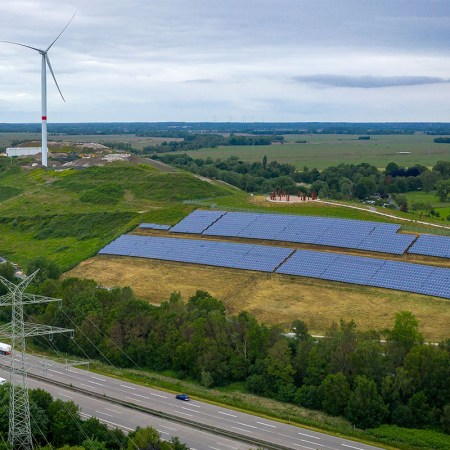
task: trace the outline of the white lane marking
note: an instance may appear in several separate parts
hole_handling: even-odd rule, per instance
[[[84,386],[88,388],[92,388],[92,386],[84,384],[85,383],[80,383],[80,386]]]
[[[134,429],[126,426],[124,425],[120,425],[116,423],[106,420],[102,419],[102,422],[104,422],[114,426],[118,428],[120,428],[125,429],[130,431],[134,431]]]
[[[169,397],[158,394],[154,393],[150,393],[151,395],[163,398],[165,398],[165,399]]]
[[[90,377],[96,379],[97,379],[97,380],[105,382],[106,381],[108,381],[104,379],[99,377],[93,376]]]
[[[86,382],[90,382],[89,383],[101,386],[103,386],[105,385],[97,382],[96,382],[88,380],[86,380]]]
[[[253,433],[249,430],[245,430],[237,427],[233,427],[232,425],[232,428],[237,430],[249,433]]]
[[[313,442],[306,440],[301,439],[302,442],[311,443],[309,444],[317,445],[321,447],[326,447],[325,445],[314,442]]]
[[[213,450],[221,450],[221,449],[211,446],[209,446],[207,447]]]
[[[311,450],[315,450],[314,448],[308,447],[304,445],[295,443],[292,443],[292,445],[298,446],[302,448],[303,449]]]
[[[224,414],[222,415],[230,416],[236,418],[237,418],[237,416],[232,414],[227,413],[219,411],[216,411],[220,414]]]
[[[127,399],[138,402],[143,402],[141,400],[129,397],[124,397]]]
[[[133,387],[121,384],[120,386],[128,389],[135,390],[135,388]]]
[[[273,428],[278,428],[275,426],[270,424],[259,422],[255,422],[258,424]]]
[[[175,410],[176,413],[177,411],[177,413],[186,415],[192,417],[192,415],[181,411]]]
[[[236,424],[240,425],[256,429],[258,428],[255,426],[249,425],[244,423],[236,422],[234,423],[238,423]]]
[[[63,373],[53,369],[48,369],[48,370],[59,374],[63,374]]]
[[[191,407],[201,408],[201,406],[195,404],[189,403]]]
[[[342,443],[341,444],[341,445],[347,447],[359,450],[364,450],[358,447],[353,446]]]
[[[62,393],[57,392],[57,395],[72,399],[73,397],[70,396]]]
[[[196,410],[195,410],[185,407],[180,408],[182,409],[193,412],[200,413]],[[206,413],[205,415],[207,415]]]
[[[160,427],[168,429],[174,431],[178,431],[174,428],[173,428],[166,426],[162,425],[159,425]]]
[[[96,411],[98,410],[94,411],[99,414],[101,414],[111,417],[113,417],[113,415],[105,413],[101,411]]]
[[[143,398],[150,400],[150,397],[147,397],[139,394],[133,393],[132,395]]]
[[[312,438],[316,439],[320,439],[319,440],[322,438],[318,437],[304,433],[298,432],[299,435],[301,435]]]
[[[230,448],[236,450],[239,448],[237,447],[231,446],[221,442],[217,442],[217,444]]]
[[[108,408],[105,407],[104,409],[117,414],[121,414],[121,412],[119,411]]]
[[[157,429],[158,432],[160,433],[169,435],[170,433]]]

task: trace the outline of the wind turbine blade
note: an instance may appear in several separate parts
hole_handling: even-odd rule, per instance
[[[10,41],[8,41],[0,40],[0,42],[4,43],[8,43],[24,47],[32,49],[41,53],[42,51],[43,50],[33,47],[23,44]]]
[[[75,12],[72,17],[67,24],[63,29],[45,51],[45,53],[47,53],[53,45],[55,43],[65,30],[70,24],[74,18],[76,14],[76,12]]]
[[[55,83],[62,98],[65,103],[65,99],[58,84],[55,76],[49,59],[47,53],[45,53],[45,57],[46,61],[51,73]]]

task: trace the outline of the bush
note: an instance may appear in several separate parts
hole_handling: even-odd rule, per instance
[[[61,270],[59,266],[55,263],[43,257],[37,257],[29,262],[27,270],[27,274],[31,274],[38,270],[38,272],[33,280],[37,283],[40,283],[46,279],[58,279],[61,274]]]
[[[388,441],[393,444],[401,444],[406,447],[412,449],[425,449],[444,450],[449,448],[449,436],[445,434],[430,430],[420,430],[408,428],[404,428],[393,425],[383,425],[377,428],[368,430],[369,434],[375,437]]]

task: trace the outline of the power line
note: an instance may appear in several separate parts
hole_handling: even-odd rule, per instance
[[[61,301],[57,299],[25,293],[25,291],[37,273],[37,271],[19,283],[15,284],[0,276],[0,281],[9,292],[0,297],[0,306],[12,306],[11,322],[0,326],[0,337],[10,340],[12,353],[10,369],[10,389],[9,422],[8,440],[13,449],[24,450],[31,450],[33,446],[27,377],[27,369],[25,359],[26,337],[52,335],[58,333],[70,333],[73,337],[73,330],[31,323],[24,321],[24,305]]]

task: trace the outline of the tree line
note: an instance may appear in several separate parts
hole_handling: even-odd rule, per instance
[[[330,327],[323,339],[316,339],[311,336],[304,321],[296,320],[291,324],[292,336],[287,336],[281,328],[260,323],[250,313],[242,312],[237,315],[227,315],[223,302],[200,290],[186,302],[176,293],[157,307],[136,298],[130,288],[108,290],[99,288],[93,280],[67,279],[62,281],[46,280],[35,288],[36,293],[64,299],[62,307],[52,304],[27,307],[29,314],[39,321],[60,327],[77,328],[74,341],[55,335],[54,340],[60,350],[76,355],[111,362],[120,367],[139,367],[154,371],[170,371],[180,378],[195,379],[205,387],[224,386],[240,382],[248,392],[345,417],[359,428],[372,428],[384,424],[415,428],[430,428],[450,433],[450,339],[436,346],[424,344],[417,319],[409,311],[396,314],[393,327],[385,330],[360,331],[353,321],[342,321]]]
[[[435,188],[440,201],[446,201],[450,193],[450,161],[438,161],[431,170],[424,166],[417,164],[409,168],[404,168],[393,162],[389,163],[384,170],[380,170],[374,166],[367,163],[353,164],[341,164],[329,167],[321,171],[315,168],[311,169],[305,166],[300,172],[291,164],[281,164],[276,161],[268,161],[266,156],[259,162],[242,162],[238,157],[232,156],[224,160],[208,158],[204,159],[195,158],[185,155],[154,155],[153,158],[202,176],[225,181],[247,192],[267,193],[275,189],[282,189],[294,195],[299,190],[306,193],[317,192],[321,198],[331,198],[339,200],[363,199],[377,193],[382,196],[422,190],[428,193]]]
[[[168,441],[162,440],[158,432],[153,427],[139,428],[126,434],[118,428],[109,428],[94,417],[83,420],[80,414],[80,408],[72,401],[65,402],[59,399],[54,399],[47,391],[40,389],[29,390],[29,402],[31,418],[31,429],[34,441],[34,448],[44,448],[48,450],[63,448],[67,450],[142,450],[189,450],[189,447],[179,441],[176,437]],[[9,422],[9,385],[0,385],[0,435],[1,439],[0,450],[12,450],[7,443]]]

